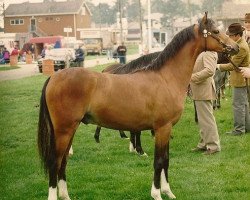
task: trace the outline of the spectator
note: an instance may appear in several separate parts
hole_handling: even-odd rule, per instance
[[[112,52],[113,51],[112,55],[113,53],[113,58],[116,60],[118,57],[117,50],[118,46],[117,43],[114,43],[113,48]]]
[[[118,46],[117,51],[118,56],[121,64],[126,64],[126,55],[127,49],[125,45],[124,46],[124,42],[122,42],[121,45]]]
[[[248,44],[248,45],[250,49],[250,13],[246,13],[245,16],[244,20],[243,18],[245,29],[246,29],[245,32],[245,38]],[[250,78],[250,68],[242,67],[240,67],[241,72],[244,78]]]
[[[47,47],[47,45],[44,45],[44,48],[42,49],[41,56],[43,58],[45,58],[46,51]]]
[[[75,58],[77,65],[77,67],[84,67],[84,52],[82,48],[81,49],[82,45],[79,45],[78,48],[75,53],[76,59]]]
[[[4,50],[0,49],[0,64],[5,64],[5,63],[3,55],[3,51]]]
[[[219,152],[221,149],[220,145],[220,141],[217,127],[214,115],[213,114],[213,105],[212,101],[216,99],[216,92],[215,85],[213,77],[215,73],[216,69],[218,56],[216,52],[208,51],[201,53],[196,60],[191,78],[190,86],[192,91],[194,103],[197,113],[198,120],[198,124],[200,131],[200,140],[196,148],[192,149],[193,152],[204,151],[205,156]]]
[[[59,40],[58,39],[55,43],[54,48],[61,48],[61,44]]]
[[[234,126],[233,130],[226,133],[228,134],[236,136],[243,134],[250,130],[250,124],[249,107],[247,91],[247,81],[238,70],[235,66],[238,67],[248,67],[250,58],[249,54],[250,54],[248,45],[246,41],[243,37],[243,31],[246,29],[239,23],[232,23],[228,28],[227,32],[225,33],[239,45],[239,50],[238,54],[234,55],[232,58],[232,63],[222,64],[218,65],[218,68],[222,71],[231,71],[230,76],[230,84],[233,89],[233,108],[234,122]]]
[[[4,47],[3,54],[4,64],[11,62],[10,61],[10,52],[6,49],[8,48]]]
[[[113,57],[113,49],[112,51],[113,47],[112,49],[112,45],[113,44],[109,43],[107,49],[107,56],[108,60],[112,59]]]
[[[249,46],[250,49],[250,13],[246,13],[245,16],[244,20],[242,21],[244,21],[245,31],[245,38]]]
[[[19,54],[18,48],[16,47],[12,50],[11,55],[12,56],[18,56]]]

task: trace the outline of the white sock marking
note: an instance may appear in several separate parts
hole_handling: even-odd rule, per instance
[[[61,199],[66,200],[70,200],[68,193],[67,185],[66,181],[62,180],[59,180],[58,184],[59,196]]]
[[[48,200],[57,200],[57,188],[49,187],[49,191]]]
[[[151,195],[154,200],[162,200],[160,192],[160,189],[156,189],[155,184],[154,186],[154,182],[153,181],[151,191]]]
[[[174,194],[172,192],[170,188],[170,186],[166,179],[165,173],[163,169],[162,168],[161,177],[161,192],[167,195],[170,199],[174,199],[176,198]]]
[[[132,142],[130,142],[129,149],[130,153],[136,152],[136,150],[133,146]]]

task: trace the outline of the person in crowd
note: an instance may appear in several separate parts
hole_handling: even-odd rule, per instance
[[[5,64],[5,63],[3,55],[3,49],[0,49],[0,64]]]
[[[118,45],[117,43],[114,43],[112,51],[113,52],[112,55],[113,53],[113,57],[116,61],[118,57],[117,51]]]
[[[44,58],[45,58],[46,51],[47,49],[47,45],[44,45],[44,46],[41,53],[41,57]]]
[[[61,48],[61,44],[59,40],[57,40],[54,45],[54,48]]]
[[[5,46],[4,49],[2,53],[3,53],[4,64],[11,62],[10,61],[10,53]]]
[[[248,45],[246,41],[243,36],[243,31],[246,29],[239,23],[233,23],[227,28],[226,34],[232,39],[239,45],[239,53],[231,57],[232,63],[223,64],[219,64],[218,67],[221,71],[231,71],[230,76],[230,84],[233,89],[233,108],[234,122],[234,126],[233,130],[225,133],[232,135],[238,136],[250,131],[250,122],[249,107],[247,91],[247,85],[249,85],[248,80],[243,77],[238,68],[239,67],[243,68],[249,66],[250,54]]]
[[[246,13],[245,16],[244,20],[243,18],[245,30],[245,38],[249,46],[250,49],[250,13]]]
[[[250,13],[246,13],[245,16],[245,18],[241,21],[244,21],[245,33],[245,38],[248,44],[249,48],[250,48]],[[242,67],[240,67],[241,72],[244,78],[250,78],[250,68]]]
[[[11,53],[11,56],[18,56],[19,54],[18,48],[15,46]]]
[[[113,51],[112,48],[113,50],[112,45],[110,42],[107,47],[107,56],[108,60],[111,60],[113,57]]]
[[[119,58],[120,64],[126,64],[126,55],[127,49],[125,45],[124,46],[124,42],[122,42],[121,45],[120,44],[117,48],[117,53]]]
[[[75,53],[76,59],[75,58],[77,65],[77,67],[84,67],[84,51],[81,44],[80,46],[79,44],[78,48]]]
[[[206,155],[210,155],[221,151],[220,141],[219,137],[218,130],[215,118],[213,114],[213,105],[212,101],[216,99],[216,92],[215,85],[213,77],[216,71],[217,63],[218,56],[216,52],[207,51],[201,53],[196,60],[191,78],[190,86],[193,95],[192,96],[197,113],[198,120],[198,124],[200,131],[200,140],[196,147],[191,151],[196,152],[202,152]]]

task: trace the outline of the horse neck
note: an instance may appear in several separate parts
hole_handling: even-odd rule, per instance
[[[176,81],[177,87],[184,92],[186,92],[188,84],[190,83],[190,81],[194,65],[196,60],[198,56],[203,50],[202,44],[200,39],[197,38],[188,42],[187,42],[173,58],[172,60],[165,63],[166,67],[163,68],[163,73],[166,77],[171,72],[171,76],[175,77]]]

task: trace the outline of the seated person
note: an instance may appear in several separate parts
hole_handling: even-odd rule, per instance
[[[11,62],[10,61],[10,52],[8,51],[6,47],[5,46],[3,52],[4,64]]]

